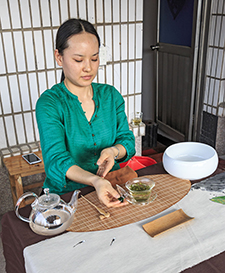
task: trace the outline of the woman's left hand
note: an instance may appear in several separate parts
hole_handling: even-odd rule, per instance
[[[106,148],[102,150],[101,154],[97,162],[97,164],[99,167],[97,172],[97,176],[98,175],[102,177],[105,177],[112,168],[114,166],[115,148],[111,147],[110,148]]]

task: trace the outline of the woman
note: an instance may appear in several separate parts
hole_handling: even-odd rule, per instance
[[[124,110],[124,101],[121,95],[114,87],[104,84],[92,83],[97,73],[99,65],[99,55],[100,39],[93,25],[86,21],[78,19],[69,19],[61,25],[57,32],[56,41],[56,48],[54,53],[57,64],[62,67],[64,75],[64,81],[45,91],[38,100],[36,107],[36,115],[40,137],[43,159],[45,164],[46,176],[44,187],[49,188],[51,192],[62,194],[90,185],[94,187],[97,193],[99,200],[109,207],[115,207],[124,205],[118,199],[119,195],[117,191],[113,188],[110,182],[104,178],[109,171],[119,169],[118,161],[125,161],[132,157],[135,153],[135,143],[133,134],[129,129],[127,119]]]

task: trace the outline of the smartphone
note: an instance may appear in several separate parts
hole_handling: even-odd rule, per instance
[[[36,154],[32,153],[23,155],[22,156],[29,164],[33,164],[40,163],[42,161]]]

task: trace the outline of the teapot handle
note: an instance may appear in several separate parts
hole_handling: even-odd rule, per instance
[[[24,199],[30,196],[35,197],[36,200],[38,197],[35,193],[31,192],[27,192],[25,193],[22,195],[21,195],[16,204],[15,209],[16,216],[20,219],[28,223],[30,222],[29,218],[27,218],[23,216],[20,215],[18,210],[21,203]]]

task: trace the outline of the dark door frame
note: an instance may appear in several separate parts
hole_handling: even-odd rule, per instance
[[[156,89],[157,85],[156,60],[156,54],[149,46],[157,44],[157,36],[158,4],[158,0],[144,0],[143,19],[143,50],[142,73],[142,103],[143,119],[155,121],[156,117]],[[198,29],[198,45],[199,47],[194,68],[194,80],[193,85],[195,89],[193,100],[194,100],[193,111],[193,120],[191,120],[191,130],[188,136],[188,140],[197,141],[199,140],[202,123],[203,104],[205,77],[205,68],[207,48],[209,23],[211,4],[212,0],[200,0],[199,4],[201,8],[197,11],[201,13],[196,26]]]

